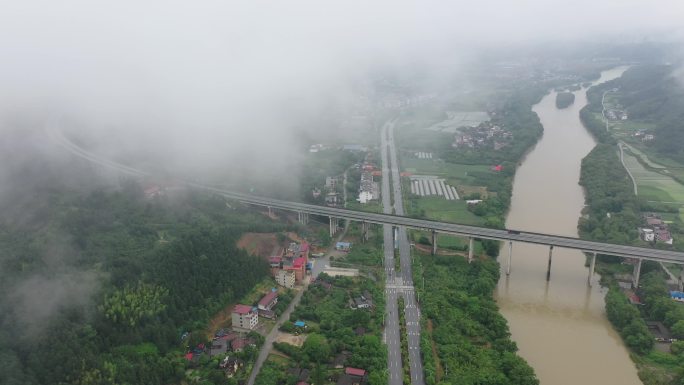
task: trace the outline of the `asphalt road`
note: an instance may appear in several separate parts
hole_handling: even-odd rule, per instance
[[[400,338],[400,331],[398,305],[398,295],[397,290],[391,289],[389,284],[385,290],[386,296],[385,339],[388,351],[388,381],[389,385],[403,385],[403,374]],[[391,194],[387,193],[390,191],[390,176],[387,142],[385,132],[385,125],[381,130],[382,188],[381,186],[383,213],[392,214]],[[386,283],[391,284],[395,279],[394,243],[393,226],[385,224],[383,228],[384,254],[384,265],[386,277]]]
[[[400,258],[401,278],[399,282],[395,281],[397,293],[401,293],[404,299],[404,311],[406,324],[409,366],[410,366],[411,385],[424,385],[424,375],[420,347],[420,313],[413,284],[411,253],[406,227],[400,226],[397,231],[397,240]],[[391,164],[390,169],[392,177],[392,185],[394,200],[394,208],[396,215],[405,215],[404,211],[399,166],[394,135],[394,122],[387,122],[386,129],[388,149]]]

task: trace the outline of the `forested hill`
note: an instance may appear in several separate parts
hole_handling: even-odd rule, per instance
[[[629,119],[639,122],[650,123],[655,125],[653,145],[657,151],[679,161],[684,163],[684,72],[672,66],[656,65],[634,66],[624,73],[622,77],[611,82],[610,87],[619,87],[619,100],[629,114]]]
[[[138,184],[129,181],[123,188],[80,192],[53,186],[33,193],[35,202],[43,202],[15,211],[32,220],[30,225],[17,218],[2,217],[0,228],[0,384],[178,384],[184,376],[185,364],[180,336],[183,332],[203,329],[212,314],[241,297],[269,273],[267,264],[237,248],[235,242],[243,231],[281,231],[284,227],[247,212],[231,207],[221,198],[185,192],[147,198]],[[40,215],[30,215],[34,210],[40,210]]]

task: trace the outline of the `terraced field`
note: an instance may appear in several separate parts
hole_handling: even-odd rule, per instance
[[[642,165],[632,153],[625,151],[624,156],[624,164],[631,173],[637,184],[638,195],[649,200],[674,204],[680,204],[683,208],[680,208],[680,217],[684,221],[684,186],[670,177],[661,173],[647,169]]]

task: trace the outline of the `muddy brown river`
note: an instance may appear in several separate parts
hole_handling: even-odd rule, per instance
[[[598,285],[598,275],[592,276],[593,286],[587,287],[588,269],[585,265],[585,256],[577,250],[554,249],[550,282],[546,281],[548,247],[514,243],[511,274],[505,275],[509,244],[502,245],[500,260],[502,271],[496,295],[499,306],[509,323],[513,338],[519,346],[519,353],[534,369],[543,385],[609,384],[634,385],[642,383],[623,343],[606,318],[604,307],[605,290]],[[506,223],[507,228],[577,237],[577,223],[584,204],[583,189],[578,185],[581,159],[594,147],[595,142],[579,121],[579,111],[586,103],[586,89],[575,92],[575,103],[568,108],[560,110],[555,107],[556,92],[549,93],[533,109],[538,115],[544,127],[543,137],[524,159],[515,176],[511,206]],[[597,83],[619,77],[626,68],[617,68],[603,72]]]

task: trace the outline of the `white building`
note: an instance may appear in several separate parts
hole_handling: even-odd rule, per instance
[[[232,315],[232,327],[247,330],[253,330],[258,324],[258,314],[257,309],[247,305],[236,305],[233,310]]]
[[[363,204],[365,204],[372,200],[373,199],[373,195],[371,191],[361,191],[359,194],[359,196],[358,201]]]
[[[641,239],[648,242],[653,242],[655,239],[655,234],[653,230],[648,228],[640,228],[639,230]]]
[[[293,271],[289,271],[281,270],[277,273],[275,278],[278,285],[283,286],[287,288],[293,288],[295,285],[295,272]]]

